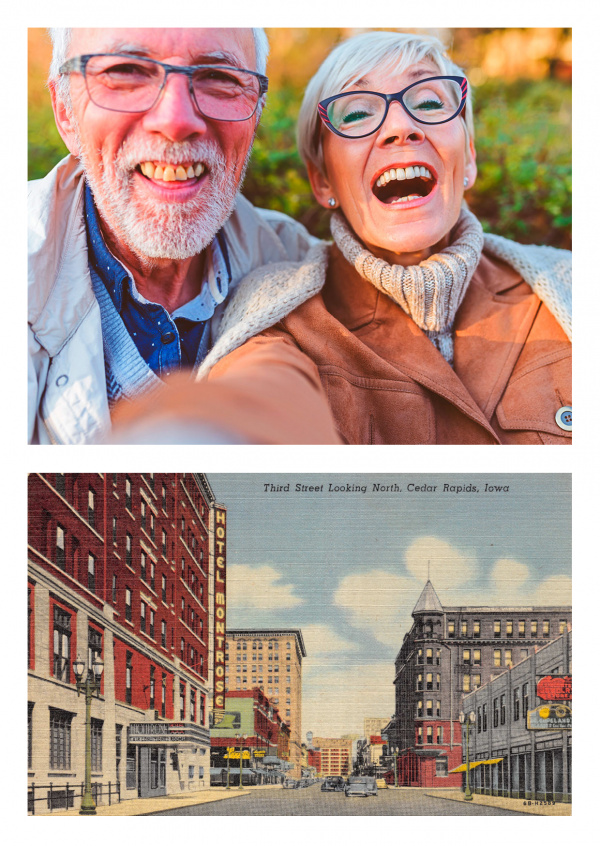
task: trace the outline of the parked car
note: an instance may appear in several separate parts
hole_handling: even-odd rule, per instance
[[[299,783],[296,779],[287,778],[283,783],[283,785],[282,785],[284,789],[294,789],[298,788],[299,784]]]
[[[376,780],[374,777],[368,776],[350,776],[345,791],[345,795],[348,797],[377,795],[378,790]]]
[[[346,784],[344,778],[339,776],[326,777],[321,787],[321,791],[336,791],[341,792],[345,790]]]

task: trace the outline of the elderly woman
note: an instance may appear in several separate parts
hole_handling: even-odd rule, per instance
[[[240,284],[224,316],[219,337],[201,372],[212,380],[245,372],[250,388],[254,360],[306,374],[307,382],[320,380],[341,442],[353,444],[567,444],[571,440],[570,335],[570,253],[551,248],[526,246],[483,233],[481,225],[463,202],[464,191],[474,184],[477,173],[470,88],[462,70],[450,61],[437,38],[388,32],[371,32],[351,38],[334,49],[308,85],[299,117],[298,142],[317,202],[331,210],[332,245],[317,245],[302,264],[272,265],[254,272]],[[304,420],[300,401],[296,423],[306,427],[306,443],[320,440]]]

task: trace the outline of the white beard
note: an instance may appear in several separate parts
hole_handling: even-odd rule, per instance
[[[234,168],[228,169],[226,160],[215,141],[203,141],[174,143],[164,142],[129,142],[125,141],[114,160],[101,162],[102,172],[99,178],[94,174],[84,145],[79,144],[79,154],[98,209],[114,235],[140,257],[182,260],[200,254],[212,241],[232,213],[238,190],[242,183],[250,156],[248,151],[239,180],[235,177]],[[134,169],[140,162],[160,160],[176,164],[193,161],[204,163],[208,172],[201,193],[187,202],[172,203],[135,197],[133,189]]]

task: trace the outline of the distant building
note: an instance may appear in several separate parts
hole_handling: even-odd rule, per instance
[[[319,772],[321,776],[347,776],[352,773],[352,739],[340,738],[331,738],[313,737],[313,747],[319,751],[320,755],[320,768]]]
[[[553,731],[528,729],[528,713],[547,703],[536,696],[537,680],[546,675],[570,675],[572,663],[571,631],[569,627],[562,635],[464,698],[462,706],[465,713],[475,712],[475,725],[470,729],[469,754],[471,765],[470,787],[474,792],[542,801],[571,802],[571,762],[572,730]],[[570,713],[571,701],[557,703],[560,712]]]
[[[215,650],[216,624],[225,628],[225,571],[226,507],[217,504],[211,486],[204,474],[43,473],[29,475],[28,536],[28,771],[30,790],[35,783],[35,812],[79,804],[71,786],[83,783],[85,770],[85,697],[77,695],[73,662],[82,658],[86,667],[98,658],[104,663],[100,693],[91,703],[91,757],[93,792],[98,803],[107,802],[108,785],[124,799],[194,790],[209,785],[209,714],[213,707],[214,675],[220,665]]]
[[[297,778],[301,777],[302,756],[301,721],[302,691],[302,660],[306,653],[301,631],[297,629],[227,629],[225,689],[247,690],[257,687],[263,691],[273,705],[277,707],[282,718],[290,727],[290,761],[293,765],[292,774]]]
[[[375,717],[370,717],[368,718],[364,718],[364,738],[368,738],[372,735],[379,735],[383,729],[389,724],[389,718]]]
[[[443,607],[431,582],[427,581],[412,613],[414,623],[405,637],[395,663],[396,710],[394,718],[384,731],[388,740],[388,759],[391,766],[397,765],[400,784],[415,786],[459,786],[463,777],[452,772],[462,761],[461,731],[457,716],[463,708],[463,697],[526,658],[566,630],[571,621],[571,606],[533,607],[507,606],[503,607],[473,606]]]
[[[369,738],[369,744],[367,748],[368,752],[368,763],[374,767],[379,767],[382,763],[382,759],[384,754],[385,742],[381,736],[377,735],[371,735]]]

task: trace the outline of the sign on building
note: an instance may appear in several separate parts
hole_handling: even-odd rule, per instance
[[[549,674],[540,679],[537,683],[536,693],[539,698],[545,701],[570,701],[572,698],[572,676],[568,675],[563,675]]]
[[[546,730],[550,731],[563,730],[570,730],[572,727],[572,712],[570,707],[561,703],[554,703],[547,705],[541,705],[533,711],[528,711],[527,718],[527,728],[531,730]]]

